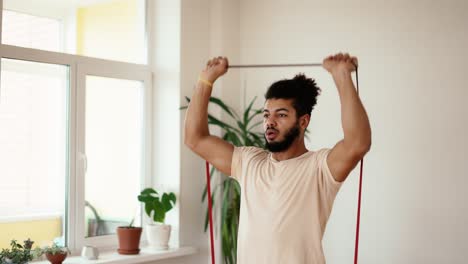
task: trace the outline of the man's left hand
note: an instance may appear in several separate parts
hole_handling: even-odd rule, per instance
[[[351,73],[352,72],[356,70],[358,63],[357,57],[353,57],[348,54],[349,53],[342,54],[344,53],[337,53],[339,54],[332,55],[325,58],[322,65],[327,71],[333,74],[336,71],[343,71]]]

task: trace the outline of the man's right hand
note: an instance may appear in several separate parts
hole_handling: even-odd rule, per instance
[[[212,83],[214,83],[220,76],[224,75],[227,71],[229,66],[227,58],[219,56],[212,59],[207,62],[206,67],[200,74],[200,78],[202,78]]]

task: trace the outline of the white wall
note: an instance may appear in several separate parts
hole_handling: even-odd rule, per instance
[[[180,1],[157,0],[159,1],[148,1],[147,12],[153,16],[148,15],[148,23],[149,41],[152,45],[149,49],[149,64],[153,73],[153,133],[153,154],[152,169],[153,183],[157,189],[161,189],[175,192],[178,200],[174,209],[168,213],[166,221],[173,226],[170,244],[175,245],[179,245],[179,229],[180,223],[179,218],[181,202],[179,189],[180,181],[180,143],[178,139],[180,136],[180,130],[178,118],[180,114],[178,107],[180,95],[180,74]]]
[[[180,101],[181,105],[187,105],[184,96],[191,96],[199,74],[210,57],[224,55],[234,59],[238,57],[239,2],[226,0],[186,0],[182,2],[181,42],[181,96]],[[181,209],[181,243],[187,245],[195,245],[201,252],[196,256],[192,257],[189,263],[210,263],[209,235],[203,232],[203,225],[207,206],[201,203],[201,196],[205,183],[205,162],[189,150],[185,145],[181,144],[181,194],[186,202]],[[216,83],[213,93],[214,96],[233,98],[228,102],[236,107],[239,102],[234,99],[238,97],[238,89],[223,89],[225,80],[221,80]],[[216,238],[216,249],[217,263],[222,263],[218,238]],[[183,131],[183,124],[186,112],[182,112],[180,125]],[[232,75],[229,80],[231,85],[237,82],[236,76]],[[181,132],[181,142],[183,142],[183,137]],[[217,114],[215,110],[210,113]]]
[[[208,236],[203,233],[204,209],[201,202],[201,195],[204,184],[204,164],[202,160],[197,159],[195,155],[188,151],[183,143],[183,123],[185,112],[183,112],[180,119],[181,133],[181,199],[186,202],[182,205],[181,212],[181,242],[188,245],[192,245],[197,247],[199,251],[198,255],[191,258],[188,263],[207,263],[209,254],[208,241]],[[204,58],[208,57],[209,53],[209,39],[210,35],[209,28],[210,15],[209,0],[188,1],[181,1],[181,88],[181,96],[178,102],[182,105],[187,105],[183,96],[191,96],[191,92],[194,84],[197,79],[200,66],[204,64]]]
[[[468,212],[466,203],[468,196],[464,190],[468,183],[466,159],[468,144],[466,137],[468,130],[467,118],[468,110],[463,104],[468,96],[467,82],[468,34],[468,2],[463,1],[280,1],[240,0],[240,63],[272,63],[321,62],[326,55],[340,51],[349,51],[360,59],[359,79],[362,99],[368,111],[373,131],[373,146],[365,161],[364,173],[360,249],[360,263],[465,263],[468,256],[466,244]],[[331,147],[342,136],[338,95],[331,79],[322,69],[252,71],[245,74],[248,83],[247,98],[263,94],[268,83],[281,78],[289,78],[298,70],[316,78],[323,91],[312,117],[310,148]],[[340,191],[323,241],[328,263],[349,263],[353,260],[357,196],[358,174],[355,170]]]
[[[205,165],[204,161],[191,152],[183,143],[183,126],[186,112],[178,110],[179,106],[186,105],[185,96],[191,97],[194,85],[208,58],[220,54],[225,54],[232,58],[238,58],[239,24],[238,20],[239,2],[226,0],[221,1],[213,0],[154,0],[149,2],[150,13],[156,14],[149,21],[151,41],[154,45],[150,49],[150,64],[154,73],[154,80],[155,84],[153,118],[155,122],[154,135],[154,154],[153,169],[155,181],[155,185],[162,184],[167,188],[177,190],[178,202],[176,210],[171,212],[169,221],[177,231],[171,239],[171,245],[194,246],[200,251],[195,255],[167,261],[160,261],[156,263],[210,263],[209,235],[203,232],[206,207],[201,201],[201,197],[205,183]],[[224,92],[217,88],[213,95],[233,98],[230,102],[237,108],[238,89]],[[217,238],[217,263],[221,263],[219,242]],[[237,81],[234,74],[229,80],[232,84]],[[223,81],[219,81],[215,87],[223,86]],[[226,41],[234,45],[225,45]]]

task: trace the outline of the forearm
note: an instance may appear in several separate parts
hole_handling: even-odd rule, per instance
[[[212,90],[212,87],[208,86],[208,85],[201,82],[198,82],[194,89],[192,97],[189,106],[187,110],[185,121],[185,137],[184,142],[191,147],[194,147],[199,139],[206,136],[209,136],[208,121],[208,105]]]
[[[371,144],[371,130],[369,120],[367,114],[354,86],[350,72],[342,71],[336,71],[332,73],[333,78],[338,89],[341,105],[341,112],[342,124],[344,135],[344,141],[345,145],[359,152],[367,152]]]

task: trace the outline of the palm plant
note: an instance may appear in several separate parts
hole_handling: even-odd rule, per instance
[[[226,264],[236,264],[238,226],[239,222],[241,189],[238,182],[232,178],[222,174],[213,167],[210,174],[212,181],[215,175],[221,178],[221,183],[215,186],[212,191],[212,196],[216,197],[218,191],[222,188],[221,211],[221,222],[220,220],[223,259]],[[262,114],[262,109],[252,109],[255,98],[251,101],[248,106],[243,112],[242,116],[239,116],[233,108],[227,105],[220,99],[215,97],[211,97],[210,102],[220,107],[223,111],[233,122],[224,122],[208,113],[208,123],[218,127],[222,130],[223,134],[222,138],[236,146],[251,146],[264,147],[263,133],[255,132],[254,129],[261,125],[263,121],[255,122],[256,117]],[[204,230],[207,232],[209,215],[207,209],[205,220]],[[202,202],[206,201],[207,193],[206,186],[202,196]],[[186,97],[187,102],[190,102],[190,98]],[[213,208],[216,202],[213,199]],[[236,124],[231,126],[229,123]],[[185,106],[180,109],[185,109]]]

